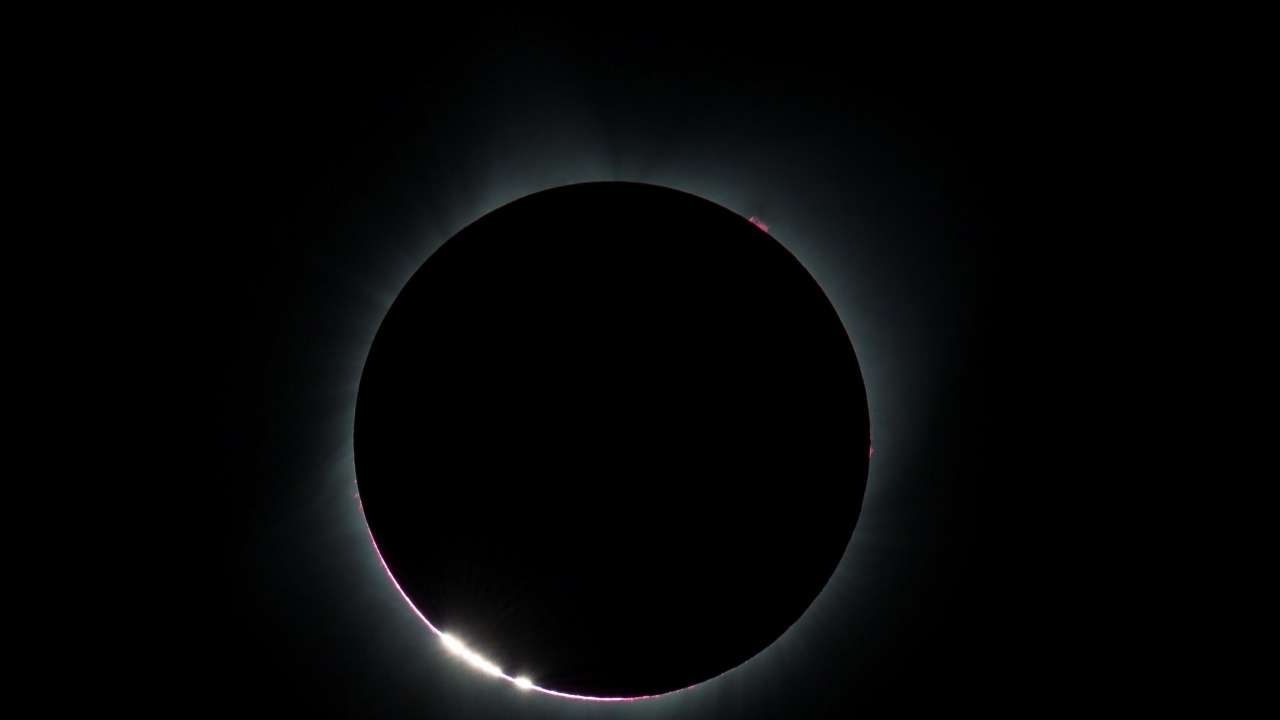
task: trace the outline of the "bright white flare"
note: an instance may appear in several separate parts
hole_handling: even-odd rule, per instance
[[[522,690],[530,690],[533,686],[533,682],[527,677],[521,676],[514,679],[514,684]]]
[[[446,633],[441,633],[441,639],[447,650],[456,655],[475,668],[493,676],[503,676],[502,670],[495,664],[485,659],[467,647],[458,639]]]

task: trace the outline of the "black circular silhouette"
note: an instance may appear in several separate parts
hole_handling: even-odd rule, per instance
[[[639,697],[683,689],[733,668],[768,646],[799,618],[826,583],[848,544],[860,511],[867,476],[869,427],[865,388],[850,342],[832,305],[800,263],[765,231],[715,203],[667,188],[631,183],[587,183],[538,192],[493,211],[458,233],[425,262],[389,309],[369,352],[359,391],[354,440],[359,494],[371,532],[388,569],[411,602],[434,626],[512,678],[527,678],[538,688],[591,697]]]

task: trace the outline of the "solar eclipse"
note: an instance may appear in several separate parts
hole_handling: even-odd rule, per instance
[[[826,295],[801,263],[766,232],[767,226],[693,195],[658,186],[613,182],[572,185],[536,193],[492,211],[458,233],[427,259],[389,308],[369,351],[359,387],[354,428],[356,473],[362,507],[382,562],[405,598],[451,653],[477,669],[523,689],[592,700],[635,699],[678,691],[729,671],[767,647],[804,613],[839,563],[857,522],[868,477],[869,421],[865,388],[850,339]]]

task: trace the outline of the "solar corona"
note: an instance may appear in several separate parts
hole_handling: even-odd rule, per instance
[[[851,341],[827,296],[805,267],[769,232],[778,230],[697,196],[652,184],[601,182],[551,188],[506,204],[467,225],[426,260],[389,308],[369,349],[358,390],[354,434],[357,489],[370,538],[389,579],[447,654],[480,674],[529,692],[576,700],[623,703],[685,690],[731,671],[769,647],[807,611],[844,555],[861,511],[871,450],[866,391]]]

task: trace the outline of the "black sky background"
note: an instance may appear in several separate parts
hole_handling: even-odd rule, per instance
[[[1006,496],[988,434],[993,338],[983,330],[1003,246],[1021,213],[1012,204],[1024,138],[1022,90],[1035,79],[966,42],[886,53],[849,51],[856,35],[803,36],[763,29],[710,38],[705,34],[460,32],[391,58],[333,53],[211,58],[185,78],[195,102],[181,111],[201,119],[173,140],[174,159],[199,210],[190,214],[176,291],[193,301],[173,324],[174,356],[184,360],[175,417],[192,417],[187,465],[174,467],[172,541],[156,551],[166,568],[161,586],[181,603],[152,602],[162,650],[151,693],[162,706],[336,717],[844,717],[1016,706],[1019,690],[1007,639],[1022,611],[1008,547],[994,541],[1018,503]],[[870,387],[871,398],[894,397],[897,434],[876,450],[896,458],[877,537],[886,547],[828,602],[853,609],[822,616],[822,625],[758,657],[748,679],[664,705],[603,706],[516,695],[437,653],[400,603],[385,603],[385,580],[354,560],[364,549],[339,516],[353,500],[336,487],[347,378],[371,315],[353,308],[363,292],[376,296],[422,259],[416,235],[473,219],[484,177],[501,176],[504,163],[573,155],[575,137],[607,156],[671,164],[698,148],[681,173],[695,179],[707,158],[752,181],[731,193],[762,219],[802,216],[830,275],[857,265],[864,287],[826,289],[834,303],[854,307],[872,330],[852,340],[867,373],[867,342],[878,342],[879,376],[892,392]]]

